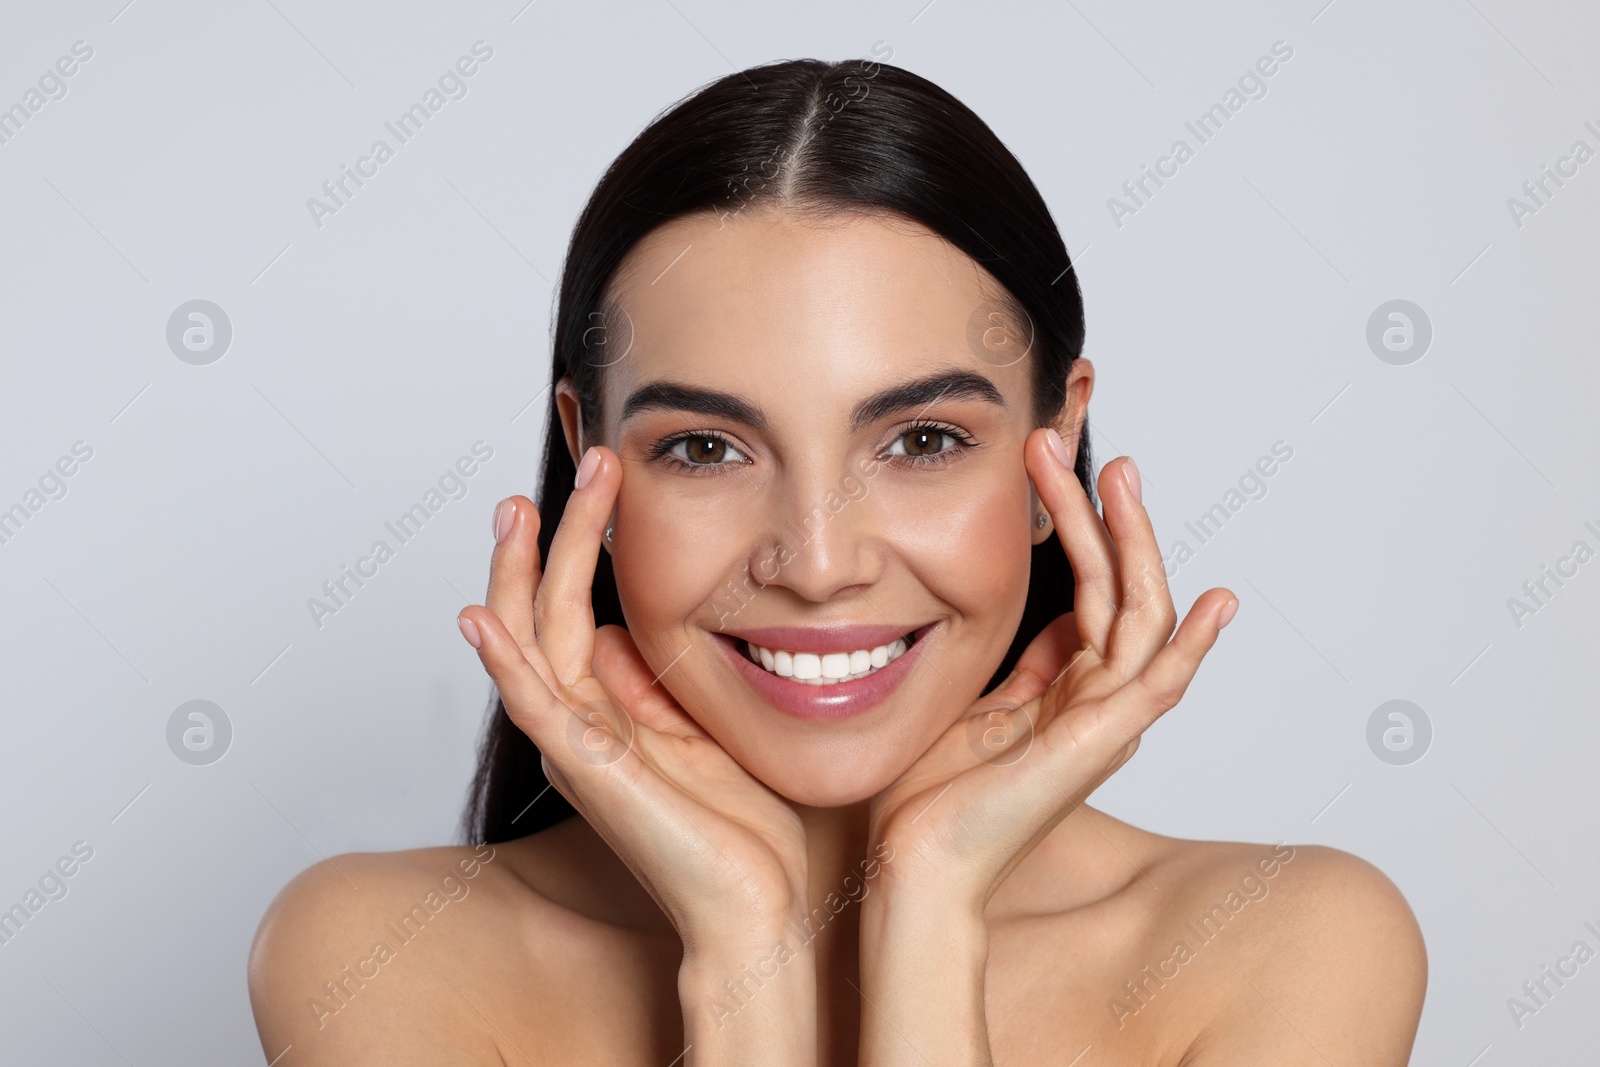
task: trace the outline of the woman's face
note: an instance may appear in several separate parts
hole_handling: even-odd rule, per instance
[[[1006,652],[1024,607],[1032,544],[1054,533],[1040,529],[1021,448],[1035,425],[1027,328],[1002,325],[994,280],[955,246],[905,220],[841,214],[819,221],[763,210],[677,219],[657,229],[629,254],[611,289],[622,311],[606,336],[602,426],[585,429],[581,444],[605,443],[620,456],[623,471],[610,553],[629,632],[661,684],[748,771],[797,804],[836,806],[867,799],[896,779],[978,697]],[[1090,381],[1086,380],[1056,425],[1071,449]],[[560,406],[570,428],[576,416],[568,394]],[[1090,378],[1088,363],[1078,360],[1074,377]]]

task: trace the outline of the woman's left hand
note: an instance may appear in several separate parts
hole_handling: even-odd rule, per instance
[[[991,895],[1030,851],[1087,796],[1134,754],[1143,731],[1178,703],[1238,602],[1229,590],[1217,587],[1202,594],[1174,634],[1177,619],[1150,519],[1142,506],[1134,464],[1126,457],[1106,465],[1098,482],[1106,516],[1103,522],[1068,464],[1055,431],[1036,430],[1027,441],[1024,458],[1041,500],[1052,516],[1075,577],[1074,607],[1033,640],[1006,683],[978,701],[899,779],[874,799],[870,817],[874,844],[891,848],[879,888],[883,907],[911,899],[922,915],[955,907],[978,922]]]

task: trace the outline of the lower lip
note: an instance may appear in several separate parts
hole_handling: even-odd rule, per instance
[[[842,719],[865,712],[888,698],[907,676],[931,633],[931,628],[895,660],[864,678],[825,685],[814,685],[792,681],[768,671],[746,658],[737,648],[734,639],[719,634],[715,635],[734,663],[735,667],[766,702],[778,710],[795,717],[808,720]]]

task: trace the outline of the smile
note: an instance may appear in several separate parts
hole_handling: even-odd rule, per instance
[[[774,627],[715,635],[738,672],[763,699],[778,710],[802,719],[834,719],[856,715],[882,703],[897,689],[919,659],[925,639],[939,624],[930,623],[906,631],[893,626],[851,626],[812,628]]]
[[[821,654],[768,648],[746,641],[744,645],[750,659],[778,676],[813,685],[831,685],[867,677],[904,655],[911,643],[908,635],[871,648]]]

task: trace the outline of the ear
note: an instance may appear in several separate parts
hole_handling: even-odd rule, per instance
[[[1066,385],[1066,397],[1061,410],[1052,425],[1060,436],[1075,464],[1077,456],[1080,437],[1094,383],[1094,366],[1087,358],[1079,357],[1073,361]]]
[[[579,399],[569,377],[564,376],[556,384],[556,400],[558,413],[562,423],[564,437],[575,466],[581,461],[581,457],[590,443],[583,431]],[[616,520],[616,509],[614,504],[606,529],[611,530]],[[610,540],[602,540],[604,551],[611,552]]]
[[[556,403],[566,442],[575,466],[579,461],[586,447],[582,430],[579,402],[578,397],[569,377],[564,376],[556,384]]]
[[[1088,359],[1081,357],[1073,360],[1066,385],[1066,397],[1061,410],[1051,424],[1063,441],[1074,465],[1077,458],[1080,439],[1094,380],[1094,367]],[[1030,477],[1030,515],[1033,519],[1030,535],[1032,544],[1038,545],[1054,535],[1053,524],[1043,508]],[[1036,521],[1039,515],[1045,515],[1045,525],[1041,528]]]

